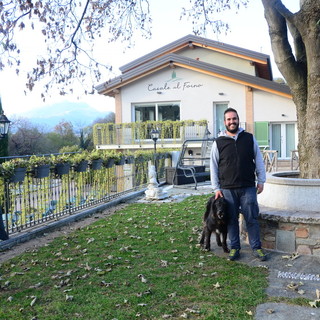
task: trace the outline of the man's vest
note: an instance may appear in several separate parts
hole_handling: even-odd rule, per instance
[[[229,137],[222,136],[217,138],[216,141],[219,153],[219,177],[220,187],[226,189],[246,187],[251,187],[255,186],[255,173],[254,150],[253,135],[242,130],[239,134],[237,140]]]

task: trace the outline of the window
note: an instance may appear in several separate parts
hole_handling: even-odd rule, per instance
[[[134,110],[135,122],[154,121],[167,121],[165,120],[180,121],[180,103],[170,102],[168,103],[164,103],[142,104],[134,104]]]

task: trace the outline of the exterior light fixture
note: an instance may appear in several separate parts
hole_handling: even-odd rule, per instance
[[[4,114],[2,110],[1,109],[0,118],[0,138],[5,138],[7,136],[9,129],[9,127],[11,122]]]
[[[157,178],[157,182],[159,183],[157,170],[156,151],[156,147],[157,141],[158,140],[160,135],[160,131],[157,129],[152,129],[150,133],[151,138],[154,142],[154,164]]]

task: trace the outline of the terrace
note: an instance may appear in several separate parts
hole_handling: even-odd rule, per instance
[[[159,130],[160,134],[158,142],[158,146],[162,148],[180,148],[185,140],[190,139],[202,139],[208,136],[208,124],[207,120],[196,121],[190,120],[186,120],[184,121],[153,121],[113,124],[115,123],[100,124],[96,124],[93,129],[94,145],[99,149],[115,150],[118,149],[126,150],[149,149],[153,147],[153,143],[150,134],[153,129]],[[194,147],[201,147],[201,143],[195,143]]]

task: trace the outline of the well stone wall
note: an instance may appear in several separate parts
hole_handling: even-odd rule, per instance
[[[303,254],[320,256],[320,212],[304,212],[277,210],[270,208],[260,207],[260,217],[261,239],[263,248],[282,252]]]

